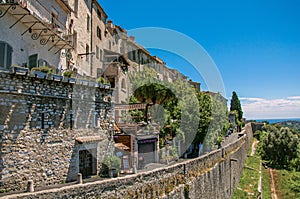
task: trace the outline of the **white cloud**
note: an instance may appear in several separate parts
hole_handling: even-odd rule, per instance
[[[265,100],[263,98],[240,98],[241,101],[258,101]]]
[[[296,100],[300,100],[300,96],[290,96],[292,97],[288,97],[287,99]]]
[[[262,119],[283,118],[300,118],[300,96],[291,96],[293,97],[289,97],[282,99],[274,99],[250,98],[241,98],[241,103],[243,108],[244,116],[248,119]]]

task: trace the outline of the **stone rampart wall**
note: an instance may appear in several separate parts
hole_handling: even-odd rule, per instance
[[[119,199],[128,198],[168,198],[172,199],[185,198],[190,198],[194,199],[203,198],[231,198],[234,189],[238,184],[252,138],[252,133],[251,124],[247,124],[243,130],[240,138],[222,149],[217,150],[198,158],[179,163],[172,166],[134,175],[90,183],[67,186],[62,188],[30,193],[16,195],[10,196],[13,198],[44,198],[42,197],[54,198],[58,197],[63,198],[115,198]]]

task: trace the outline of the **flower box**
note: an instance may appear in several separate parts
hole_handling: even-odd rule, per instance
[[[27,68],[17,66],[13,66],[10,68],[11,72],[12,73],[20,75],[27,75],[29,73],[29,69]]]
[[[106,89],[110,89],[111,85],[109,84],[104,84],[104,88]]]
[[[89,81],[85,80],[80,80],[80,84],[85,85],[83,86],[88,86],[89,85]]]
[[[32,71],[31,75],[34,77],[41,79],[45,79],[47,75],[47,73],[45,73],[38,71]]]
[[[63,76],[53,74],[52,76],[52,80],[57,81],[62,81],[63,80]]]
[[[68,83],[76,84],[74,83],[76,83],[76,79],[74,78],[68,78]]]

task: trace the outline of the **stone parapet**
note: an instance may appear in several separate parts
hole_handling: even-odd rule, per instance
[[[124,198],[172,198],[170,199],[187,198],[195,199],[202,198],[231,198],[233,192],[239,181],[246,158],[247,154],[252,138],[251,124],[247,124],[241,133],[245,134],[232,143],[221,149],[213,151],[210,153],[195,159],[185,161],[171,166],[129,176],[83,184],[72,185],[57,189],[48,190],[32,193],[13,195],[9,196],[12,198],[41,198],[45,197],[54,198],[58,197],[63,198],[115,198],[119,199]]]

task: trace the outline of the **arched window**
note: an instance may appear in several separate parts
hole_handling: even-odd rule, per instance
[[[0,41],[0,67],[2,67],[7,68],[11,66],[12,60],[12,52],[13,50],[11,46],[7,43],[2,41]]]
[[[125,79],[122,79],[121,85],[121,89],[126,89],[126,84]]]

